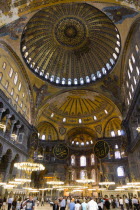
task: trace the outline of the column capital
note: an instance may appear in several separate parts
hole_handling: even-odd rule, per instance
[[[16,126],[18,129],[21,128],[21,125],[16,125]]]
[[[6,114],[6,118],[8,119],[11,118],[12,115],[10,114]]]
[[[12,124],[14,124],[18,121],[15,120],[11,120]]]
[[[0,113],[2,113],[6,111],[6,109],[4,108],[0,108]]]

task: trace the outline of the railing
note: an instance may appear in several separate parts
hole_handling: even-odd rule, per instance
[[[18,137],[17,140],[11,137],[9,132],[3,132],[1,129],[0,131],[0,136],[4,141],[5,142],[8,144],[10,144],[10,145],[15,147],[21,151],[22,152],[27,153],[28,152],[26,147],[22,144],[18,142]]]
[[[116,159],[114,157],[110,159],[106,158],[101,160],[103,161],[101,162],[117,162],[124,161],[128,159],[128,157],[123,157]]]

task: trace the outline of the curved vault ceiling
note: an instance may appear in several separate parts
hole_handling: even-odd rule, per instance
[[[58,135],[56,130],[54,126],[47,122],[41,122],[37,127],[38,133],[40,134],[40,138],[43,136],[41,135],[45,135],[45,139],[48,140],[58,140]]]
[[[100,122],[104,120],[109,120],[112,116],[116,116],[121,117],[121,113],[120,112],[113,102],[106,97],[101,94],[99,94],[95,92],[84,90],[74,90],[72,91],[66,92],[56,96],[55,98],[51,99],[44,109],[42,113],[42,115],[53,122],[58,123],[56,124],[61,123],[65,125],[79,125],[94,124],[98,122]]]
[[[24,29],[21,40],[21,53],[29,69],[39,77],[43,79],[58,85],[66,85],[70,86],[87,84],[95,81],[108,74],[113,68],[118,58],[121,45],[120,36],[117,28],[111,20],[100,10],[86,3],[71,3],[67,4],[55,5],[41,10],[34,15],[29,21]]]

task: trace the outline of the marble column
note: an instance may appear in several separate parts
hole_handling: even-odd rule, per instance
[[[12,115],[8,114],[6,116],[6,120],[5,127],[6,125],[4,133],[5,132],[6,132],[7,127],[9,119],[10,119]]]
[[[5,108],[0,108],[0,122],[2,119],[2,115],[4,111],[5,113]]]
[[[19,133],[19,129],[21,128],[21,125],[16,125],[17,131],[16,130],[17,140],[15,140],[19,142],[19,135],[18,137]]]
[[[10,169],[12,160],[8,160],[7,167],[5,173],[4,180],[2,181],[7,182],[9,178]]]
[[[11,128],[10,131],[10,137],[13,131],[14,127],[14,126],[17,121],[15,120],[10,121],[12,122]]]

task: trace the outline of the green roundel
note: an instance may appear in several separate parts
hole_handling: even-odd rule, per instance
[[[69,153],[69,150],[67,146],[66,145],[66,144],[61,143],[56,145],[55,146],[53,150],[54,156],[58,159],[62,160],[67,158]]]
[[[97,142],[94,147],[94,152],[97,157],[101,159],[105,158],[108,154],[109,150],[109,146],[107,142],[103,140],[101,140]]]

